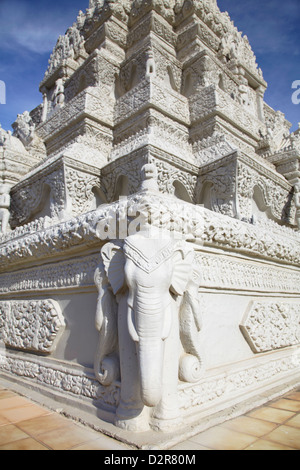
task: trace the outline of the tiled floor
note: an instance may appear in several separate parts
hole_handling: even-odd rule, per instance
[[[130,448],[110,438],[70,420],[54,412],[50,411],[35,404],[28,399],[0,386],[0,450],[130,450]],[[173,450],[300,450],[300,389],[244,415],[209,429],[174,447]]]
[[[108,449],[113,450],[127,450],[127,447],[110,438],[79,424],[45,408],[39,406],[9,390],[0,387],[0,450],[104,450]]]

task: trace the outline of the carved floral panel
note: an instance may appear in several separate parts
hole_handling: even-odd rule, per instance
[[[0,338],[6,346],[28,351],[32,351],[42,353],[50,353],[54,351],[65,324],[59,305],[54,300],[42,300],[0,301]]]
[[[300,343],[300,303],[267,301],[253,301],[250,305],[246,314],[240,326],[242,332],[254,353],[259,353],[279,349],[295,345]]]

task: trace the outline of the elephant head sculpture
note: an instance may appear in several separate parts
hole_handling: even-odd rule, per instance
[[[121,402],[122,395],[127,397],[123,402],[132,409],[132,404],[128,404],[128,396],[135,396],[136,403],[140,403],[139,409],[144,406],[159,409],[162,417],[165,418],[164,408],[168,409],[167,419],[174,418],[178,414],[177,393],[179,357],[184,357],[184,363],[190,362],[187,357],[196,359],[198,366],[200,357],[192,346],[193,342],[188,325],[193,324],[198,332],[200,328],[199,311],[197,304],[197,293],[198,287],[193,276],[194,250],[184,242],[171,239],[150,239],[137,234],[128,237],[123,244],[119,242],[108,242],[101,250],[103,266],[99,292],[97,315],[97,328],[102,332],[97,359],[96,370],[99,371],[99,362],[102,362],[102,373],[97,377],[104,385],[108,383],[107,377],[117,377],[116,366],[113,373],[108,373],[108,368],[115,363],[113,349],[113,331],[118,332],[121,376]],[[129,394],[124,388],[129,368],[125,374],[126,360],[132,361],[130,374],[136,374],[126,386],[133,388]],[[108,290],[118,306],[118,327],[115,317],[113,304],[105,300]],[[184,307],[180,316],[179,312],[181,303]],[[182,330],[179,324],[181,318],[183,326]],[[185,380],[183,372],[180,379]]]

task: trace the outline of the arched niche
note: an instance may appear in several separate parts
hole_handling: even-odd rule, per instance
[[[107,202],[106,198],[103,192],[100,188],[96,187],[95,186],[92,190],[93,196],[94,196],[92,201],[90,210],[95,210],[99,207]]]
[[[173,183],[174,191],[174,195],[179,199],[189,203],[192,203],[192,200],[188,192],[183,184],[179,181],[174,181]]]
[[[182,92],[183,95],[188,98],[193,92],[193,82],[192,78],[191,73],[187,73],[185,76],[183,81]]]
[[[129,194],[129,183],[128,176],[126,175],[120,175],[118,178],[116,183],[114,196],[113,200],[115,201],[119,199],[121,197],[128,196]]]
[[[197,199],[197,203],[200,205],[204,206],[207,209],[212,210],[212,191],[213,185],[211,182],[207,182],[205,183],[204,183],[200,191],[199,196]]]
[[[48,184],[44,184],[42,190],[41,196],[38,201],[35,207],[32,208],[30,218],[27,222],[31,222],[34,220],[41,218],[48,217],[46,216],[51,217],[51,199],[52,201],[51,194],[51,189],[49,185]]]
[[[262,188],[256,185],[253,190],[252,203],[252,212],[253,220],[264,220],[268,219],[275,220],[274,215],[273,217],[271,209],[267,204],[265,198],[264,193]]]

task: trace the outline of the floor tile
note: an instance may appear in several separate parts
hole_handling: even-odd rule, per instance
[[[48,448],[44,446],[30,437],[28,437],[28,438],[16,441],[2,446],[0,444],[0,450],[48,450]]]
[[[90,442],[87,442],[78,446],[74,446],[69,450],[107,450],[118,451],[131,450],[130,448],[116,441],[105,436],[101,436],[101,437],[97,439]]]
[[[70,424],[68,419],[54,413],[50,414],[41,416],[27,420],[22,421],[18,423],[18,427],[29,434],[34,437],[39,435],[39,434],[55,430]]]
[[[0,400],[0,410],[7,410],[20,407],[21,406],[29,406],[33,404],[28,400],[22,397],[18,396],[13,396],[15,397],[4,398]]]
[[[35,404],[28,399],[17,394],[5,388],[0,388],[0,450],[117,450],[131,450],[131,448],[109,437],[78,424],[54,412]],[[251,412],[244,416],[225,422],[174,446],[171,450],[243,450],[300,450],[300,389]]]
[[[10,423],[7,419],[0,415],[0,426],[2,426],[6,425]]]
[[[0,400],[4,399],[5,398],[17,397],[19,395],[17,395],[13,392],[8,390],[2,389],[0,389]]]
[[[296,391],[286,396],[285,398],[289,399],[294,400],[300,401],[300,391]]]
[[[259,440],[252,444],[247,448],[244,450],[249,450],[264,451],[262,450],[270,451],[274,451],[279,450],[283,451],[284,450],[296,450],[290,447],[286,446],[285,446],[279,443],[263,440],[264,439],[259,439]]]
[[[285,422],[285,425],[295,427],[299,429],[300,429],[300,414],[298,414],[289,420]]]
[[[252,436],[239,432],[238,432],[218,426],[210,429],[190,439],[191,442],[195,442],[202,445],[202,446],[211,448],[215,450],[240,450],[244,449],[257,440],[257,437]]]
[[[300,431],[299,429],[284,425],[283,425],[281,426],[280,426],[275,430],[271,432],[271,433],[264,437],[266,441],[267,440],[272,442],[276,442],[299,450],[300,448]]]
[[[280,424],[295,416],[294,412],[282,410],[267,406],[255,410],[247,414],[247,416],[248,416],[266,421],[269,421],[275,423]]]
[[[38,440],[48,446],[54,450],[68,450],[74,447],[97,439],[97,433],[87,430],[75,425],[71,424],[67,424],[67,425],[58,429],[39,434]]]
[[[22,421],[28,420],[36,417],[46,415],[50,413],[49,411],[45,409],[38,406],[29,404],[18,408],[14,408],[6,410],[1,410],[0,415],[8,420],[12,423],[18,423]]]
[[[27,434],[15,426],[16,425],[8,424],[10,425],[2,426],[0,428],[0,444],[2,445],[13,442],[19,440],[27,438],[28,436]]]
[[[253,436],[260,437],[270,432],[276,428],[278,424],[267,421],[265,421],[245,416],[243,416],[236,419],[222,423],[222,427],[233,430],[238,432],[242,432]]]
[[[300,401],[285,399],[281,399],[277,401],[270,403],[269,406],[274,408],[281,409],[289,411],[298,412],[300,412]]]
[[[201,450],[213,450],[209,448],[201,445],[194,442],[189,441],[185,441],[183,442],[178,444],[170,449],[171,450],[183,450],[181,451],[190,450]]]

